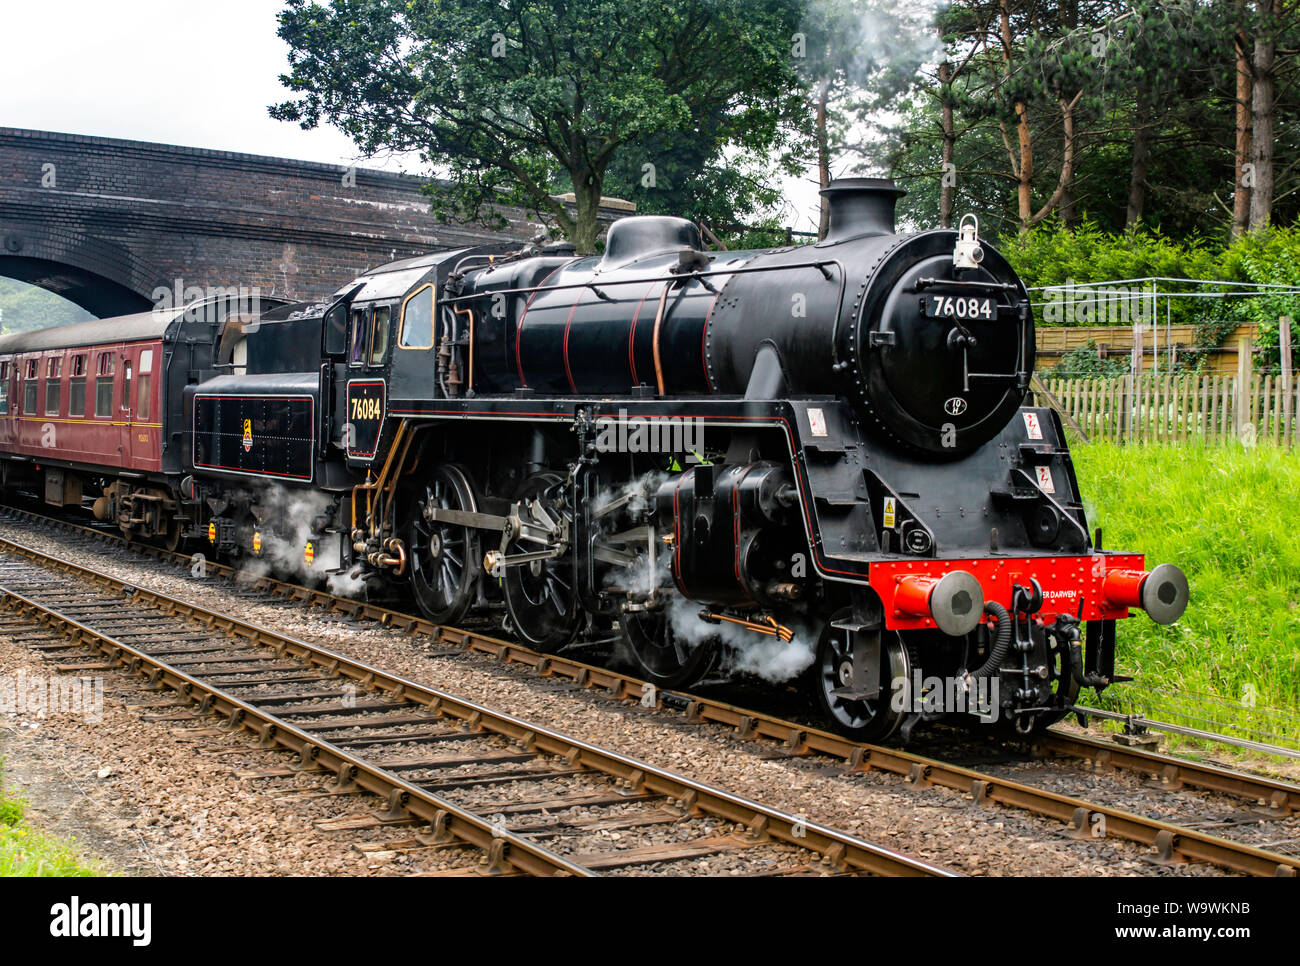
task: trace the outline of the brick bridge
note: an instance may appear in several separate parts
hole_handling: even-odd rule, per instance
[[[442,224],[432,215],[419,178],[387,172],[152,143],[0,127],[0,274],[52,290],[101,318],[151,308],[155,288],[182,286],[256,286],[262,294],[304,299],[327,294],[369,267],[413,254],[500,239],[501,235],[478,226]],[[534,233],[522,211],[503,208],[512,235],[527,237]]]

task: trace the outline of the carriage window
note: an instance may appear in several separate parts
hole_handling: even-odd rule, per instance
[[[74,376],[69,380],[69,399],[68,416],[84,416],[85,412],[86,380],[84,376],[78,378]]]
[[[101,418],[112,417],[113,377],[99,377],[96,382],[96,393],[95,416]]]
[[[123,388],[121,400],[121,407],[124,411],[130,409],[130,405],[132,382],[132,365],[128,360],[124,364],[124,371]]]
[[[141,352],[139,364],[136,416],[138,420],[146,420],[150,418],[151,404],[151,383],[153,352],[152,348]]]
[[[72,357],[69,384],[69,393],[68,416],[84,416],[85,412],[86,378],[86,362],[87,358],[85,354],[80,354]]]
[[[407,298],[402,307],[401,334],[399,344],[404,348],[430,348],[433,344],[433,286],[426,286]]]
[[[24,385],[23,413],[26,415],[36,415],[38,392],[38,383],[34,375],[30,375]]]
[[[45,415],[59,415],[61,408],[61,383],[60,379],[62,358],[54,357],[47,360],[44,405]]]
[[[112,416],[113,389],[114,355],[110,352],[99,353],[97,364],[97,370],[95,408],[95,416],[101,418],[107,418]]]
[[[389,338],[389,323],[391,315],[391,306],[380,306],[373,310],[371,345],[369,357],[369,365],[374,366],[382,365],[386,360]]]
[[[353,308],[352,313],[352,332],[351,347],[347,355],[347,365],[360,365],[365,359],[365,337],[367,337],[367,326],[365,326],[365,317],[367,313],[364,308]]]
[[[9,362],[0,362],[0,415],[7,415],[8,411],[9,379]]]

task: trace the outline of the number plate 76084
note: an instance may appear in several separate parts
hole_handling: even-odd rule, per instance
[[[997,306],[996,299],[989,297],[978,297],[943,295],[932,295],[925,298],[924,309],[926,317],[937,318],[950,318],[976,320],[994,320],[997,316]]]

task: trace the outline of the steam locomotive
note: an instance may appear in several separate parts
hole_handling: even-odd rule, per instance
[[[614,222],[600,256],[578,256],[568,244],[501,245],[430,254],[378,267],[320,302],[233,308],[215,303],[0,338],[0,463],[6,488],[40,486],[51,504],[83,505],[133,538],[201,542],[209,553],[292,562],[299,570],[348,585],[402,584],[429,618],[445,624],[487,614],[534,648],[549,653],[578,641],[615,650],[656,687],[685,688],[719,667],[808,682],[823,716],[841,732],[869,741],[909,734],[919,722],[957,714],[1030,732],[1064,716],[1081,690],[1115,682],[1115,623],[1137,607],[1162,624],[1177,620],[1189,599],[1186,577],[1169,563],[1147,571],[1142,555],[1103,550],[1090,534],[1064,433],[1053,410],[1025,405],[1034,359],[1034,326],[1026,288],[968,215],[959,229],[896,234],[893,213],[901,191],[884,179],[845,179],[829,186],[830,234],[816,244],[756,251],[706,251],[697,226],[678,217],[636,216]]]

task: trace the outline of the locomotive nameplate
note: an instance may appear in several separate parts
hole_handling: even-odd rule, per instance
[[[347,422],[344,428],[347,455],[350,459],[373,460],[378,447],[385,411],[386,382],[382,379],[376,380],[349,380],[347,387]]]
[[[194,445],[193,462],[195,467],[245,475],[261,476],[310,482],[314,475],[314,398],[308,395],[233,395],[197,393],[194,398]]]
[[[949,318],[979,320],[993,320],[997,318],[997,300],[990,297],[980,297],[941,295],[926,296],[924,303],[924,312],[927,317],[936,318]]]

